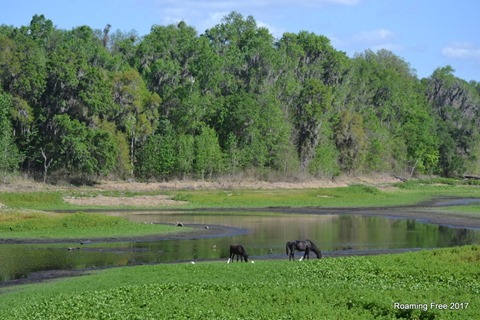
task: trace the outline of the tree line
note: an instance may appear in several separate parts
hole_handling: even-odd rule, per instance
[[[333,177],[340,174],[378,171],[404,175],[431,174],[446,176],[478,173],[479,137],[480,83],[457,78],[450,66],[437,68],[430,77],[419,79],[407,61],[387,50],[366,51],[351,57],[333,47],[327,37],[309,32],[287,33],[276,40],[267,28],[258,26],[254,18],[233,11],[217,25],[201,34],[184,22],[167,26],[153,25],[149,34],[141,37],[135,32],[112,31],[108,24],[103,31],[82,26],[67,30],[59,29],[42,15],[35,15],[27,27],[0,26],[0,171],[2,175],[19,172],[44,181],[65,177],[110,177],[129,179],[209,178],[213,176],[251,172],[258,176],[292,177],[296,176]]]

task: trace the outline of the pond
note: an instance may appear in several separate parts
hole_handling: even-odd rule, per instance
[[[205,237],[200,235],[193,239],[176,239],[146,242],[103,242],[83,244],[77,243],[35,244],[0,244],[0,281],[27,278],[34,272],[57,270],[89,270],[99,268],[146,264],[218,260],[227,260],[229,244],[242,243],[253,260],[270,259],[287,259],[285,245],[288,240],[309,238],[316,243],[326,257],[409,251],[424,248],[434,248],[479,243],[480,237],[480,230],[454,228],[424,223],[408,219],[396,219],[377,216],[340,214],[319,215],[297,214],[246,213],[237,214],[216,212],[212,213],[169,213],[152,211],[127,215],[132,220],[149,223],[172,223],[181,222],[186,226],[195,226],[200,229],[219,230],[217,234]],[[296,259],[301,256],[297,252]]]

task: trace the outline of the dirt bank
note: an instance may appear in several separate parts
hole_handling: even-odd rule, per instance
[[[165,190],[175,190],[228,189],[284,189],[317,188],[342,187],[354,184],[362,184],[375,186],[379,188],[387,188],[393,183],[402,181],[399,179],[387,174],[381,174],[379,173],[366,176],[342,176],[331,179],[307,179],[295,181],[280,181],[272,182],[246,178],[230,178],[226,177],[221,179],[209,181],[195,180],[174,180],[162,182],[153,182],[149,183],[132,181],[113,181],[101,180],[92,186],[87,186],[77,187],[69,185],[52,185],[35,182],[31,180],[18,178],[7,183],[0,183],[0,192],[24,192],[45,191],[80,190],[117,191],[135,191],[139,192]]]

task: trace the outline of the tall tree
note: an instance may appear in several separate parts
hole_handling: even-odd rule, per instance
[[[195,147],[194,145],[195,155],[194,168],[197,174],[204,180],[206,174],[211,178],[213,174],[221,171],[222,167],[222,153],[218,142],[218,138],[216,132],[212,128],[204,127],[200,134],[195,137]]]
[[[55,139],[51,146],[54,152],[54,156],[58,159],[56,162],[57,168],[65,169],[72,173],[84,175],[92,175],[107,174],[114,168],[118,150],[113,138],[108,131],[100,130],[94,130],[87,127],[82,123],[75,119],[71,119],[67,114],[62,115],[56,115],[53,120],[53,133]]]
[[[0,92],[0,177],[4,178],[8,172],[10,173],[18,169],[18,165],[21,158],[18,150],[13,140],[12,132],[12,128],[10,118],[11,98],[7,95]]]
[[[444,175],[449,176],[459,175],[464,173],[469,162],[477,161],[477,155],[472,152],[476,149],[480,142],[480,123],[479,119],[480,107],[480,96],[476,88],[465,81],[458,78],[453,75],[453,68],[447,67],[436,69],[430,78],[425,80],[427,98],[438,117],[438,134],[440,137],[439,172]]]
[[[111,118],[127,136],[130,142],[130,163],[133,164],[135,157],[135,151],[138,147],[138,143],[143,143],[156,130],[158,122],[158,109],[162,99],[155,93],[152,94],[148,91],[145,83],[138,72],[132,68],[127,70],[118,72],[113,75],[113,100],[115,103],[115,113],[110,116]]]
[[[331,88],[325,85],[321,82],[315,79],[307,79],[299,96],[296,107],[294,116],[295,126],[297,130],[298,138],[297,144],[301,162],[302,170],[307,171],[310,162],[315,154],[315,149],[319,143],[321,128],[328,121],[327,114],[332,105],[332,93]]]

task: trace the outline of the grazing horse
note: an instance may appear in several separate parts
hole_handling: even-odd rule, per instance
[[[309,255],[310,251],[313,251],[316,255],[318,259],[322,258],[322,254],[320,250],[313,242],[307,239],[306,241],[293,240],[286,243],[286,253],[289,257],[289,261],[294,259],[294,254],[295,250],[299,251],[303,251],[305,252],[303,256],[299,261],[301,261],[306,258],[309,259]]]
[[[237,262],[239,261],[239,257],[241,262],[243,261],[248,262],[248,255],[243,246],[239,244],[233,244],[235,245],[230,245],[230,255],[227,263],[233,262],[234,257],[236,254],[237,258]]]

